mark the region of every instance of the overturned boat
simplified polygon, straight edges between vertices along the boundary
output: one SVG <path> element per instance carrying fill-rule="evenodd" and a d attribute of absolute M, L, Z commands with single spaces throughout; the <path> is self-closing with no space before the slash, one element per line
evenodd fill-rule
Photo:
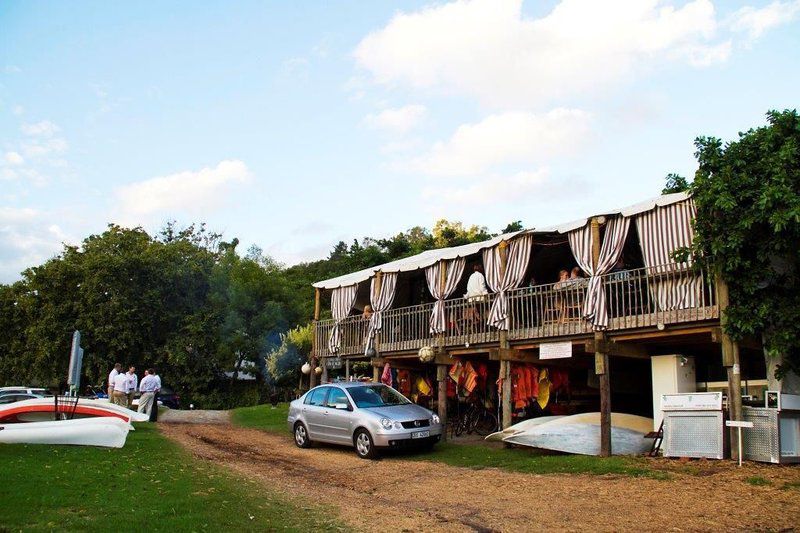
<path fill-rule="evenodd" d="M 0 443 L 11 444 L 22 444 L 79 445 L 120 448 L 124 446 L 129 431 L 132 427 L 130 423 L 116 417 L 102 416 L 104 417 L 85 418 L 44 422 L 14 423 L 0 424 Z"/>
<path fill-rule="evenodd" d="M 542 417 L 551 419 L 536 423 L 526 421 L 506 429 L 507 435 L 500 439 L 505 443 L 559 452 L 586 455 L 600 455 L 600 412 L 594 412 L 560 417 Z M 611 413 L 611 428 L 612 454 L 617 455 L 640 455 L 648 452 L 652 443 L 644 437 L 652 429 L 653 419 L 622 413 Z"/>
<path fill-rule="evenodd" d="M 0 406 L 0 423 L 35 422 L 53 421 L 57 419 L 81 419 L 97 417 L 114 417 L 127 423 L 148 421 L 149 416 L 106 401 L 85 398 L 55 397 L 45 397 L 26 400 Z"/>

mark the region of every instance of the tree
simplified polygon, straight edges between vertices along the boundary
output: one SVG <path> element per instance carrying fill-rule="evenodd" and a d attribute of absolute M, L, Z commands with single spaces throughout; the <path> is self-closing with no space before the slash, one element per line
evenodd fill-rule
<path fill-rule="evenodd" d="M 524 227 L 521 221 L 517 220 L 510 223 L 506 225 L 506 227 L 500 232 L 503 234 L 520 231 L 524 229 Z"/>
<path fill-rule="evenodd" d="M 735 340 L 751 335 L 762 335 L 769 364 L 775 364 L 778 378 L 800 371 L 800 291 L 798 287 L 800 255 L 800 118 L 796 110 L 770 111 L 767 115 L 768 125 L 739 134 L 739 140 L 725 144 L 715 137 L 698 137 L 695 142 L 699 167 L 691 188 L 697 207 L 695 255 L 709 262 L 728 284 L 730 303 L 727 313 L 727 331 Z"/>
<path fill-rule="evenodd" d="M 674 173 L 669 173 L 666 177 L 666 182 L 665 186 L 662 190 L 662 194 L 668 194 L 686 191 L 689 190 L 690 186 L 686 178 Z"/>

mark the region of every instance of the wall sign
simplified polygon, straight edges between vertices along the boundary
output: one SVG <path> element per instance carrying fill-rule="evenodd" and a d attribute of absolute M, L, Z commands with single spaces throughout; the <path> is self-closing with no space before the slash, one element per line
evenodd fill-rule
<path fill-rule="evenodd" d="M 662 395 L 661 400 L 661 410 L 666 411 L 697 410 L 722 410 L 722 392 L 708 392 L 706 393 L 689 393 L 667 394 Z"/>
<path fill-rule="evenodd" d="M 342 367 L 342 361 L 341 357 L 331 357 L 325 358 L 325 367 L 330 370 L 341 369 Z"/>
<path fill-rule="evenodd" d="M 543 360 L 547 359 L 572 358 L 572 342 L 569 341 L 562 342 L 544 343 L 539 345 L 539 358 Z"/>

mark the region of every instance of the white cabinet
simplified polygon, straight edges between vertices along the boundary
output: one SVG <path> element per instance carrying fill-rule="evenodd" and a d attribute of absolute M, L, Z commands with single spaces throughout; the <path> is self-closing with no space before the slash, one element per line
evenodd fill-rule
<path fill-rule="evenodd" d="M 661 397 L 665 394 L 696 392 L 696 374 L 694 358 L 680 355 L 663 355 L 651 357 L 654 430 L 658 430 L 663 419 L 663 412 L 661 408 Z"/>

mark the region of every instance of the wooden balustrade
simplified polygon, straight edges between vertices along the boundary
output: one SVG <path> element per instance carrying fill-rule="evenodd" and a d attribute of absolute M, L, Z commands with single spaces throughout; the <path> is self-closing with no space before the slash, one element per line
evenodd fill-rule
<path fill-rule="evenodd" d="M 667 265 L 611 273 L 601 276 L 609 317 L 609 331 L 718 319 L 719 315 L 714 288 L 707 275 L 691 269 Z M 378 335 L 378 347 L 381 352 L 408 351 L 439 343 L 451 347 L 497 342 L 499 338 L 497 329 L 486 324 L 489 311 L 497 295 L 490 294 L 477 298 L 458 298 L 445 301 L 446 332 L 440 336 L 429 333 L 433 303 L 387 310 L 383 314 L 383 326 Z M 507 337 L 512 340 L 539 339 L 592 333 L 591 325 L 582 318 L 589 279 L 571 281 L 520 288 L 507 293 L 510 328 Z M 345 318 L 339 325 L 342 342 L 337 354 L 344 356 L 363 354 L 369 321 L 359 316 Z M 316 322 L 316 344 L 319 356 L 330 356 L 328 341 L 334 323 L 331 319 Z"/>

